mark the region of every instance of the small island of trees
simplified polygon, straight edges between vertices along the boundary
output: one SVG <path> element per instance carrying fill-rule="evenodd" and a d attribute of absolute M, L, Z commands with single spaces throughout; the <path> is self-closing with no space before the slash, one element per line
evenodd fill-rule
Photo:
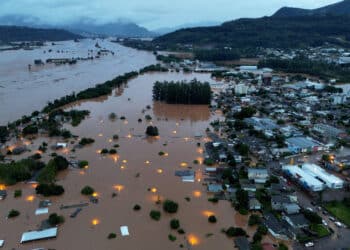
<path fill-rule="evenodd" d="M 211 90 L 210 86 L 208 82 L 201 82 L 195 79 L 191 80 L 193 81 L 188 82 L 184 81 L 176 82 L 171 81 L 171 82 L 166 81 L 162 82 L 155 82 L 153 88 L 153 99 L 157 101 L 163 101 L 170 104 L 204 104 L 209 105 L 211 101 Z"/>

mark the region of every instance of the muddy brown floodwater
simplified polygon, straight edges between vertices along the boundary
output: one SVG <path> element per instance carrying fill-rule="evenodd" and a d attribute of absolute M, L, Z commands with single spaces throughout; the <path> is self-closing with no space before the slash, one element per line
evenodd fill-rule
<path fill-rule="evenodd" d="M 47 215 L 35 216 L 34 211 L 42 197 L 36 196 L 34 188 L 29 183 L 8 187 L 8 197 L 0 203 L 1 216 L 0 221 L 0 238 L 5 240 L 6 249 L 29 249 L 40 247 L 64 250 L 77 249 L 105 250 L 110 249 L 133 250 L 171 250 L 180 249 L 180 244 L 184 244 L 184 249 L 212 250 L 217 249 L 234 249 L 234 243 L 221 232 L 222 228 L 233 226 L 242 226 L 252 235 L 256 228 L 247 228 L 247 216 L 238 216 L 229 202 L 224 201 L 214 204 L 207 201 L 208 197 L 203 180 L 205 166 L 192 164 L 195 159 L 202 161 L 203 147 L 197 147 L 197 141 L 203 145 L 206 140 L 205 131 L 211 120 L 223 119 L 219 113 L 210 113 L 208 106 L 180 105 L 170 105 L 152 101 L 152 86 L 156 80 L 190 80 L 194 78 L 204 81 L 212 81 L 209 74 L 155 73 L 140 76 L 130 81 L 125 87 L 118 89 L 110 97 L 74 104 L 73 109 L 87 109 L 91 111 L 90 117 L 74 128 L 67 126 L 72 132 L 80 137 L 91 137 L 96 140 L 94 144 L 72 152 L 73 144 L 69 144 L 69 149 L 60 152 L 66 156 L 89 161 L 88 168 L 81 170 L 68 170 L 58 176 L 58 183 L 64 186 L 66 192 L 61 197 L 53 198 L 53 204 L 49 209 L 49 213 L 56 212 L 65 216 L 65 223 L 59 227 L 58 239 L 47 240 L 19 245 L 21 233 L 28 230 L 34 230 Z M 90 201 L 79 192 L 86 184 L 95 188 L 99 200 L 99 204 L 91 204 L 83 209 L 75 219 L 68 216 L 76 209 L 59 209 L 61 204 L 68 205 Z M 155 204 L 158 199 L 170 199 L 179 203 L 179 211 L 172 215 L 163 213 L 161 205 Z M 196 172 L 196 179 L 194 183 L 183 183 L 180 178 L 175 176 L 174 171 L 192 167 Z M 157 126 L 161 135 L 155 139 L 145 139 L 145 129 L 150 124 Z M 169 223 L 172 218 L 177 218 L 187 234 L 181 235 L 170 229 Z M 103 148 L 111 149 L 114 144 L 120 144 L 117 155 L 101 156 L 98 152 Z M 29 147 L 34 151 L 44 139 L 51 145 L 58 141 L 54 139 L 37 138 Z M 16 219 L 5 219 L 5 214 L 12 208 L 19 210 L 22 214 Z M 149 216 L 150 210 L 162 210 L 161 221 L 153 221 Z M 120 226 L 129 226 L 130 237 L 120 236 Z M 13 190 L 23 188 L 23 198 L 13 198 Z M 125 116 L 126 120 L 117 119 L 112 122 L 107 116 L 112 112 L 116 113 L 118 117 Z M 209 223 L 207 217 L 214 213 L 219 221 L 214 224 Z M 108 234 L 113 232 L 117 234 L 117 239 L 107 239 Z M 144 118 L 146 114 L 152 116 L 152 122 L 146 122 Z M 133 211 L 134 204 L 140 204 L 141 211 Z M 167 238 L 169 234 L 176 236 L 176 241 L 172 242 Z M 112 140 L 114 134 L 120 135 L 118 140 Z M 198 134 L 204 135 L 199 140 L 193 137 Z M 164 157 L 157 154 L 161 151 L 165 152 Z M 263 241 L 272 242 L 269 237 Z M 117 193 L 116 197 L 112 198 L 112 193 Z M 190 201 L 186 201 L 185 197 L 190 197 Z M 44 157 L 51 153 L 50 149 Z M 145 108 L 150 104 L 150 109 Z M 140 117 L 142 122 L 137 122 Z"/>
<path fill-rule="evenodd" d="M 6 124 L 19 118 L 23 115 L 27 115 L 36 110 L 42 109 L 47 102 L 71 93 L 79 91 L 111 79 L 124 73 L 140 69 L 156 62 L 154 55 L 149 52 L 140 51 L 125 47 L 119 44 L 111 42 L 107 39 L 83 39 L 79 42 L 69 41 L 56 42 L 53 46 L 52 43 L 46 43 L 45 46 L 31 50 L 13 50 L 0 52 L 0 125 Z M 56 64 L 34 65 L 34 60 L 40 59 L 44 62 L 50 58 L 86 58 L 92 56 L 96 59 L 92 60 L 82 60 L 73 65 L 62 65 L 54 66 Z M 97 58 L 99 49 L 107 49 L 115 54 L 108 53 Z M 32 65 L 31 70 L 28 70 L 28 64 Z M 97 42 L 101 48 L 95 48 Z"/>

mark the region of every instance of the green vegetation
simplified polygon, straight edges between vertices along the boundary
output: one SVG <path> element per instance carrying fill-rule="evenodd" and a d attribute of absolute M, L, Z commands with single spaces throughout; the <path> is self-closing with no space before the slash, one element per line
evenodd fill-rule
<path fill-rule="evenodd" d="M 37 134 L 38 132 L 38 127 L 35 125 L 29 125 L 25 127 L 24 127 L 22 132 L 24 136 L 28 135 Z"/>
<path fill-rule="evenodd" d="M 141 210 L 141 206 L 137 204 L 135 205 L 134 205 L 133 209 L 134 211 L 138 211 Z"/>
<path fill-rule="evenodd" d="M 176 213 L 178 209 L 178 204 L 175 202 L 171 200 L 165 200 L 163 204 L 163 210 L 168 213 Z"/>
<path fill-rule="evenodd" d="M 198 47 L 210 46 L 216 48 L 221 48 L 225 47 L 238 48 L 245 57 L 255 52 L 254 48 L 286 48 L 311 47 L 319 46 L 328 43 L 347 46 L 350 29 L 346 24 L 349 23 L 349 16 L 321 15 L 319 16 L 274 17 L 250 18 L 244 18 L 233 21 L 227 22 L 219 26 L 194 28 L 182 29 L 157 38 L 151 42 L 145 43 L 129 44 L 130 46 L 135 45 L 139 48 L 150 49 L 156 46 L 160 50 L 184 50 L 188 44 Z M 343 36 L 345 40 L 336 39 Z"/>
<path fill-rule="evenodd" d="M 15 190 L 14 193 L 14 198 L 18 198 L 22 196 L 22 190 L 18 189 L 20 190 Z"/>
<path fill-rule="evenodd" d="M 89 165 L 89 162 L 85 160 L 81 160 L 83 161 L 79 161 L 78 165 L 80 169 L 81 168 L 84 168 Z"/>
<path fill-rule="evenodd" d="M 311 230 L 317 233 L 317 234 L 319 238 L 325 237 L 329 235 L 330 235 L 330 233 L 328 229 L 322 224 L 311 224 L 310 226 L 310 230 Z"/>
<path fill-rule="evenodd" d="M 263 60 L 259 62 L 259 67 L 271 67 L 276 70 L 282 71 L 287 73 L 291 73 L 306 74 L 318 77 L 325 80 L 335 78 L 342 82 L 348 82 L 350 79 L 350 69 L 346 67 L 342 67 L 336 64 L 332 64 L 325 62 L 318 61 L 314 61 L 304 57 L 297 57 L 291 60 L 287 59 L 283 59 L 271 58 Z M 325 91 L 338 93 L 342 91 L 342 89 L 331 86 L 327 88 L 326 87 Z"/>
<path fill-rule="evenodd" d="M 170 235 L 169 233 L 168 238 L 170 241 L 175 241 L 177 239 L 176 236 L 175 236 L 171 234 Z"/>
<path fill-rule="evenodd" d="M 161 151 L 159 152 L 158 153 L 159 156 L 164 156 L 165 154 L 165 152 Z"/>
<path fill-rule="evenodd" d="M 239 211 L 242 214 L 241 212 L 245 213 L 245 211 L 249 209 L 249 201 L 248 192 L 242 189 L 238 189 L 236 192 L 236 197 L 237 203 L 235 205 L 235 209 Z"/>
<path fill-rule="evenodd" d="M 51 196 L 58 196 L 63 194 L 65 190 L 64 189 L 61 185 L 57 185 L 52 183 L 50 184 L 39 184 L 35 189 L 37 194 L 40 194 L 46 197 Z"/>
<path fill-rule="evenodd" d="M 146 135 L 151 136 L 157 136 L 159 135 L 158 128 L 155 126 L 148 126 L 146 130 Z"/>
<path fill-rule="evenodd" d="M 118 236 L 114 233 L 110 233 L 107 237 L 109 239 L 113 239 L 117 237 Z"/>
<path fill-rule="evenodd" d="M 140 70 L 139 73 L 142 74 L 150 72 L 168 72 L 168 69 L 164 67 L 159 64 L 155 64 L 157 65 L 153 65 L 147 66 Z"/>
<path fill-rule="evenodd" d="M 117 154 L 117 150 L 115 149 L 110 149 L 109 152 L 109 154 L 114 155 L 112 154 Z"/>
<path fill-rule="evenodd" d="M 180 234 L 185 234 L 187 232 L 183 231 L 185 230 L 181 228 L 176 231 Z"/>
<path fill-rule="evenodd" d="M 178 219 L 173 219 L 170 221 L 170 225 L 171 229 L 177 230 L 178 228 L 179 230 L 180 224 L 180 223 Z"/>
<path fill-rule="evenodd" d="M 96 141 L 94 139 L 90 138 L 82 138 L 79 143 L 79 144 L 83 146 L 94 143 Z"/>
<path fill-rule="evenodd" d="M 87 195 L 92 195 L 95 191 L 92 187 L 88 186 L 86 186 L 82 188 L 81 193 L 81 194 L 85 195 L 89 196 Z"/>
<path fill-rule="evenodd" d="M 240 58 L 240 54 L 238 51 L 230 49 L 202 49 L 200 50 L 195 50 L 194 53 L 196 59 L 203 61 L 224 61 L 239 60 Z"/>
<path fill-rule="evenodd" d="M 279 243 L 278 248 L 278 250 L 288 250 L 288 247 L 283 243 Z"/>
<path fill-rule="evenodd" d="M 307 218 L 311 223 L 318 224 L 322 224 L 322 218 L 316 213 L 305 209 L 305 210 L 302 211 L 303 215 L 304 213 L 305 218 Z"/>
<path fill-rule="evenodd" d="M 208 218 L 208 222 L 212 223 L 216 223 L 217 222 L 217 218 L 213 215 L 210 215 Z"/>
<path fill-rule="evenodd" d="M 53 213 L 49 215 L 48 222 L 51 226 L 55 226 L 63 223 L 64 221 L 64 217 L 56 214 L 57 213 Z"/>
<path fill-rule="evenodd" d="M 166 82 L 168 81 L 160 82 L 155 82 L 153 88 L 153 99 L 159 101 L 163 101 L 170 104 L 204 104 L 209 105 L 211 101 L 211 89 L 209 83 L 203 83 L 195 79 L 189 82 Z"/>
<path fill-rule="evenodd" d="M 68 168 L 69 164 L 68 160 L 62 156 L 56 156 L 48 162 L 48 164 L 40 171 L 37 179 L 39 182 L 40 183 L 53 183 L 55 180 L 56 174 L 60 171 L 62 171 Z"/>
<path fill-rule="evenodd" d="M 214 203 L 218 203 L 219 199 L 218 201 L 218 198 L 214 197 L 210 197 L 212 198 L 208 198 L 208 201 Z"/>
<path fill-rule="evenodd" d="M 250 226 L 259 225 L 261 224 L 261 218 L 260 216 L 256 214 L 252 214 L 252 216 L 251 214 L 248 221 L 248 225 Z"/>
<path fill-rule="evenodd" d="M 345 199 L 345 200 L 341 202 L 339 201 L 333 201 L 325 204 L 325 208 L 332 214 L 348 226 L 350 226 L 350 204 L 349 199 Z"/>
<path fill-rule="evenodd" d="M 6 163 L 0 164 L 0 181 L 5 184 L 8 185 L 12 185 L 17 183 L 18 182 L 25 181 L 31 178 L 35 172 L 41 169 L 46 165 L 40 161 L 36 161 L 30 158 L 26 159 L 24 159 L 16 162 Z"/>
<path fill-rule="evenodd" d="M 0 126 L 0 142 L 3 143 L 6 141 L 9 135 L 9 131 L 7 126 Z"/>
<path fill-rule="evenodd" d="M 101 150 L 100 154 L 108 154 L 109 150 L 105 148 Z"/>
<path fill-rule="evenodd" d="M 16 210 L 12 209 L 9 211 L 7 218 L 8 217 L 9 218 L 13 218 L 19 216 L 20 214 L 20 212 Z"/>
<path fill-rule="evenodd" d="M 150 217 L 154 220 L 159 221 L 161 217 L 161 212 L 157 210 L 152 210 L 150 213 Z"/>
<path fill-rule="evenodd" d="M 229 227 L 225 232 L 228 237 L 244 236 L 246 236 L 247 235 L 245 231 L 241 228 L 237 227 L 238 228 L 233 227 Z"/>

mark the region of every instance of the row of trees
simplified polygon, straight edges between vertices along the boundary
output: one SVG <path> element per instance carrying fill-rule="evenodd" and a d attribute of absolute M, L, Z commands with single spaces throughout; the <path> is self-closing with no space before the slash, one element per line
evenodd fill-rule
<path fill-rule="evenodd" d="M 203 61 L 221 61 L 238 60 L 240 59 L 240 55 L 236 50 L 228 49 L 211 49 L 209 50 L 196 50 L 194 53 L 196 59 Z"/>
<path fill-rule="evenodd" d="M 287 59 L 271 58 L 259 61 L 259 67 L 270 67 L 276 70 L 285 71 L 283 72 L 291 73 L 306 74 L 323 78 L 324 79 L 337 78 L 341 82 L 345 82 L 350 81 L 350 67 L 342 67 L 338 65 L 333 63 L 329 63 L 318 61 L 314 61 L 302 56 L 300 56 L 293 59 Z"/>
<path fill-rule="evenodd" d="M 153 87 L 153 99 L 159 101 L 164 101 L 170 104 L 205 104 L 209 105 L 211 102 L 211 89 L 209 83 L 205 82 L 201 82 L 195 79 L 191 80 L 193 81 L 187 82 L 183 81 L 179 82 L 167 81 L 163 82 L 156 82 Z"/>

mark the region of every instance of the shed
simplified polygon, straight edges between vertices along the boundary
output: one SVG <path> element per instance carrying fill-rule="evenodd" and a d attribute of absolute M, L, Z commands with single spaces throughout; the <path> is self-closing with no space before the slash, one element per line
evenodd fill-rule
<path fill-rule="evenodd" d="M 38 240 L 42 240 L 46 239 L 55 238 L 57 237 L 58 228 L 56 227 L 52 227 L 54 228 L 49 228 L 44 230 L 34 231 L 30 231 L 23 233 L 21 238 L 20 243 L 24 243 Z"/>

